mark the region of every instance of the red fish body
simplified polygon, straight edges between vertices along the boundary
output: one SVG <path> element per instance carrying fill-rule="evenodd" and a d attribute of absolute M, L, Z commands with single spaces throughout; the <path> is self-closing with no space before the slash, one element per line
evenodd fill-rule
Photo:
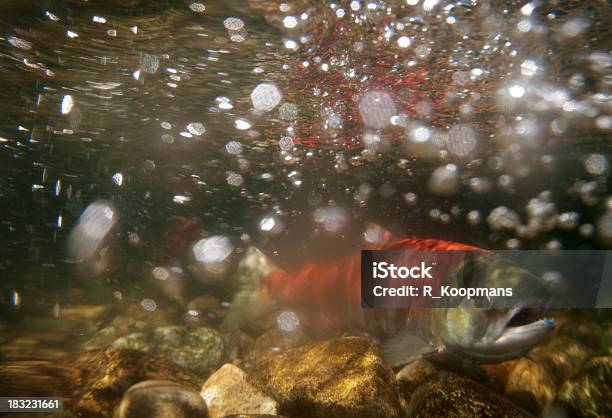
<path fill-rule="evenodd" d="M 282 306 L 292 307 L 301 311 L 324 317 L 332 328 L 346 330 L 353 328 L 369 332 L 375 335 L 385 335 L 393 333 L 396 327 L 401 327 L 409 314 L 419 312 L 418 298 L 413 309 L 365 309 L 361 307 L 361 263 L 360 254 L 353 254 L 334 261 L 321 264 L 309 263 L 297 271 L 289 272 L 279 269 L 266 276 L 262 282 L 260 299 L 264 302 L 273 301 Z M 459 243 L 433 239 L 404 239 L 376 246 L 375 249 L 386 250 L 407 250 L 416 252 L 433 250 L 484 251 L 476 247 Z M 463 253 L 457 253 L 457 257 L 446 257 L 442 260 L 437 260 L 437 271 L 442 273 L 435 276 L 442 279 L 455 270 L 463 258 Z M 422 261 L 423 253 L 400 253 L 402 265 L 417 264 Z"/>

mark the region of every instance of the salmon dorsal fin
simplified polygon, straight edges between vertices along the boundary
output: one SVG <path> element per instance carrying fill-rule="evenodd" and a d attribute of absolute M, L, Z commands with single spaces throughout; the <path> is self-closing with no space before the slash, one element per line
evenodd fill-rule
<path fill-rule="evenodd" d="M 403 329 L 381 345 L 381 354 L 391 368 L 396 368 L 408 364 L 420 358 L 436 354 L 440 352 L 439 348 L 417 335 L 411 330 L 407 329 Z"/>

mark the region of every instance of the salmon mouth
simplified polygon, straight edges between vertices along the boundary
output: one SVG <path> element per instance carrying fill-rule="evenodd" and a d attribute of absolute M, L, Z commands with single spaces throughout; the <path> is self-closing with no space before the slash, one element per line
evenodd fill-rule
<path fill-rule="evenodd" d="M 505 323 L 498 336 L 495 340 L 487 344 L 487 351 L 494 356 L 496 355 L 503 356 L 506 354 L 516 357 L 524 354 L 532 348 L 544 342 L 554 331 L 556 327 L 556 320 L 549 318 L 541 318 L 542 311 L 538 309 L 519 308 L 512 309 L 504 319 Z"/>
<path fill-rule="evenodd" d="M 504 361 L 520 357 L 536 346 L 545 342 L 555 330 L 556 324 L 555 319 L 541 318 L 542 310 L 524 308 L 519 306 L 512 309 L 496 321 L 489 329 L 488 336 L 472 346 L 469 354 L 484 363 L 492 363 Z"/>

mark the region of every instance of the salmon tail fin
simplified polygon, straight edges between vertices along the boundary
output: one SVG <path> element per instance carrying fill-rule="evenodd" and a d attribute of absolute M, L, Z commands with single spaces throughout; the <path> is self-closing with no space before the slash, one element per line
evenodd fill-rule
<path fill-rule="evenodd" d="M 271 303 L 267 301 L 262 292 L 263 279 L 277 269 L 268 258 L 255 247 L 249 247 L 239 264 L 236 272 L 239 285 L 239 289 L 235 295 L 229 309 L 229 311 L 221 326 L 221 331 L 230 333 L 236 331 L 241 328 L 249 322 L 256 320 L 271 310 L 273 307 Z"/>

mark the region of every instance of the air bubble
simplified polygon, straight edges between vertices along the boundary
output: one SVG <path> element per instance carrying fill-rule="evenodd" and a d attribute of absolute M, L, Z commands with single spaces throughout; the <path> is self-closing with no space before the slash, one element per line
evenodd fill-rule
<path fill-rule="evenodd" d="M 160 60 L 157 55 L 149 54 L 144 54 L 141 59 L 141 69 L 146 72 L 152 74 L 157 72 L 160 64 Z"/>
<path fill-rule="evenodd" d="M 590 154 L 585 160 L 584 165 L 587 172 L 593 176 L 597 176 L 605 174 L 608 170 L 609 166 L 607 158 L 601 154 Z"/>
<path fill-rule="evenodd" d="M 451 127 L 448 133 L 448 150 L 453 154 L 457 156 L 469 156 L 475 148 L 477 144 L 476 135 L 473 129 L 469 125 L 459 124 Z"/>
<path fill-rule="evenodd" d="M 452 164 L 449 164 L 436 168 L 429 179 L 429 188 L 432 193 L 436 194 L 447 195 L 456 193 L 458 191 L 460 184 L 457 165 Z"/>
<path fill-rule="evenodd" d="M 202 13 L 205 12 L 206 8 L 204 4 L 199 2 L 195 2 L 191 4 L 190 4 L 189 8 L 194 12 L 198 13 Z"/>
<path fill-rule="evenodd" d="M 193 135 L 200 136 L 204 134 L 206 130 L 203 124 L 199 122 L 192 122 L 187 125 L 187 131 Z"/>
<path fill-rule="evenodd" d="M 397 112 L 395 104 L 391 96 L 386 92 L 377 90 L 373 90 L 366 93 L 361 99 L 359 103 L 359 110 L 363 121 L 366 126 L 376 129 L 381 129 L 391 124 L 391 118 L 396 115 Z"/>
<path fill-rule="evenodd" d="M 227 152 L 232 155 L 238 155 L 242 153 L 242 145 L 237 141 L 231 141 L 227 143 L 225 147 Z"/>
<path fill-rule="evenodd" d="M 236 31 L 241 29 L 244 27 L 244 23 L 240 18 L 234 17 L 229 17 L 224 20 L 223 24 L 226 29 Z"/>
<path fill-rule="evenodd" d="M 273 216 L 267 216 L 262 219 L 259 224 L 260 230 L 266 235 L 276 235 L 280 233 L 283 229 L 283 225 L 281 221 L 277 217 Z"/>
<path fill-rule="evenodd" d="M 277 325 L 280 330 L 287 332 L 295 331 L 299 326 L 300 322 L 299 318 L 295 312 L 291 311 L 284 311 L 279 314 L 277 318 Z"/>
<path fill-rule="evenodd" d="M 228 172 L 228 173 L 226 177 L 226 181 L 229 185 L 237 187 L 241 185 L 242 184 L 244 180 L 242 176 L 242 175 L 239 174 L 234 172 Z"/>
<path fill-rule="evenodd" d="M 140 304 L 142 308 L 146 311 L 151 312 L 155 311 L 157 308 L 157 303 L 152 299 L 143 299 Z"/>
<path fill-rule="evenodd" d="M 487 221 L 491 229 L 496 230 L 509 229 L 513 229 L 520 223 L 520 219 L 517 213 L 510 209 L 504 206 L 500 206 L 492 210 L 487 219 Z"/>
<path fill-rule="evenodd" d="M 253 90 L 250 96 L 254 107 L 257 110 L 268 112 L 274 109 L 280 102 L 282 98 L 282 94 L 274 84 L 270 83 L 261 83 Z"/>

